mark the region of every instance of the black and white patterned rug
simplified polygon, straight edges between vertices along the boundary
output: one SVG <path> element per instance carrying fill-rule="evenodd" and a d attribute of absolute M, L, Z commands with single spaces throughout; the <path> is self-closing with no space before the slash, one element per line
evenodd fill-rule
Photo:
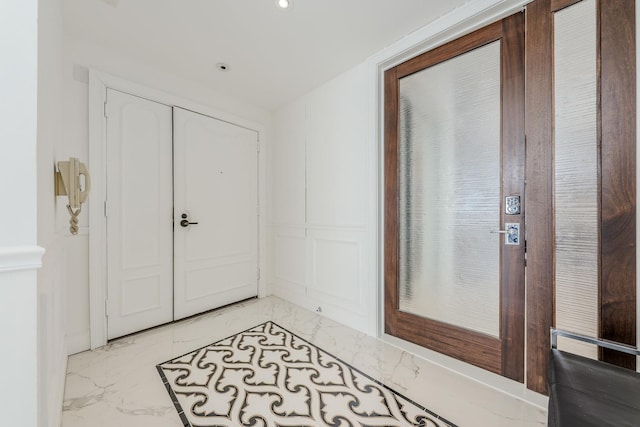
<path fill-rule="evenodd" d="M 242 426 L 270 427 L 319 426 L 345 427 L 350 426 L 392 426 L 455 427 L 452 423 L 410 400 L 337 358 L 272 322 L 267 322 L 255 327 L 161 364 L 157 368 L 185 427 Z"/>

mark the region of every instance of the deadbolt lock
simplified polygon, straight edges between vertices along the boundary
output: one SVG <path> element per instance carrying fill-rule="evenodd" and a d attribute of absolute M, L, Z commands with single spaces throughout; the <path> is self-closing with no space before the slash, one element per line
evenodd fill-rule
<path fill-rule="evenodd" d="M 505 214 L 510 215 L 517 215 L 521 213 L 520 196 L 507 196 L 505 199 Z"/>

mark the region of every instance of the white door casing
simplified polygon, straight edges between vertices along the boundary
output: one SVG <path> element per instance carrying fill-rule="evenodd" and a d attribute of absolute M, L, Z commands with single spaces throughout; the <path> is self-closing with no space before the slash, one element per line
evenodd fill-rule
<path fill-rule="evenodd" d="M 107 207 L 108 304 L 108 339 L 114 338 L 168 322 L 173 320 L 173 297 L 172 268 L 173 264 L 172 205 L 172 107 L 109 89 L 107 93 Z"/>
<path fill-rule="evenodd" d="M 107 309 L 106 305 L 107 291 L 107 237 L 105 207 L 107 192 L 107 172 L 106 151 L 107 139 L 106 118 L 107 90 L 111 89 L 127 93 L 169 106 L 176 106 L 201 113 L 254 131 L 259 137 L 261 152 L 265 152 L 268 142 L 266 125 L 256 119 L 247 119 L 254 113 L 250 111 L 243 112 L 247 117 L 189 99 L 90 68 L 89 73 L 89 168 L 92 178 L 92 191 L 88 201 L 90 231 L 89 236 L 89 292 L 90 348 L 94 349 L 107 344 Z M 267 269 L 266 257 L 261 256 L 266 250 L 266 163 L 266 156 L 258 153 L 258 197 L 260 201 L 258 208 L 259 214 L 258 240 L 259 248 L 258 264 L 263 272 Z M 266 274 L 262 274 L 258 281 L 258 297 L 268 296 Z"/>
<path fill-rule="evenodd" d="M 258 295 L 258 136 L 257 132 L 223 121 L 176 107 L 174 111 L 174 198 L 175 217 L 174 272 L 174 316 L 175 320 Z M 184 220 L 197 223 L 184 227 L 179 224 Z"/>

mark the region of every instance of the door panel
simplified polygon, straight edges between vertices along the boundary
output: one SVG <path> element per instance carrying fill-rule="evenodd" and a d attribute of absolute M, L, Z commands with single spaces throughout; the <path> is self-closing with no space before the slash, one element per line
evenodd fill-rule
<path fill-rule="evenodd" d="M 167 106 L 109 89 L 107 97 L 107 198 L 108 204 L 107 227 L 108 285 L 108 340 L 173 320 L 172 271 L 173 258 L 172 249 L 172 130 L 171 125 L 172 109 Z"/>
<path fill-rule="evenodd" d="M 500 333 L 500 253 L 502 245 L 497 244 L 499 234 L 490 234 L 500 227 L 499 211 L 501 190 L 500 158 L 500 40 L 400 79 L 400 145 L 399 149 L 400 209 L 401 224 L 400 228 L 399 307 L 402 311 L 498 337 Z"/>
<path fill-rule="evenodd" d="M 175 202 L 175 247 L 174 300 L 175 320 L 257 295 L 258 235 L 257 178 L 257 132 L 206 116 L 174 107 L 174 180 Z M 184 227 L 179 224 L 184 220 L 193 223 Z"/>
<path fill-rule="evenodd" d="M 524 373 L 524 132 L 523 14 L 518 14 L 413 59 L 385 72 L 385 328 L 388 333 L 521 381 Z M 520 197 L 519 212 L 506 212 L 505 196 Z M 519 235 L 504 233 L 514 225 L 519 226 Z"/>

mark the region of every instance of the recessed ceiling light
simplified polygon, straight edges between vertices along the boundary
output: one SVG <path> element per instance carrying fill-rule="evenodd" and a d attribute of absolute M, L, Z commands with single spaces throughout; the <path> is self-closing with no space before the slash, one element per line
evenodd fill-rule
<path fill-rule="evenodd" d="M 217 69 L 223 72 L 225 72 L 229 70 L 229 65 L 225 63 L 219 62 L 221 63 L 217 63 L 216 66 Z"/>
<path fill-rule="evenodd" d="M 290 9 L 292 6 L 293 5 L 293 1 L 291 0 L 276 0 L 276 5 L 282 9 Z"/>

